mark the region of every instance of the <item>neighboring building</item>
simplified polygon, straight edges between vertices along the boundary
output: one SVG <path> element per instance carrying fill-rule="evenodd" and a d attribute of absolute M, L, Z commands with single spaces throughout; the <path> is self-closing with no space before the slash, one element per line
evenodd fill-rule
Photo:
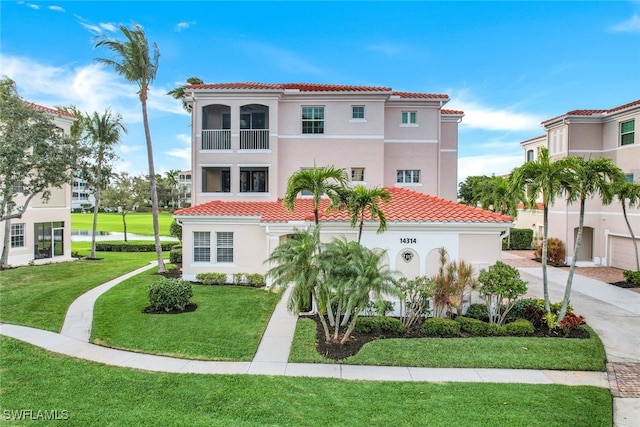
<path fill-rule="evenodd" d="M 603 157 L 612 159 L 622 170 L 629 181 L 640 181 L 640 139 L 636 132 L 636 123 L 640 122 L 640 99 L 627 104 L 607 110 L 575 110 L 554 118 L 542 122 L 546 134 L 521 143 L 525 156 L 525 161 L 536 160 L 538 147 L 547 147 L 552 161 L 568 156 L 581 156 L 585 158 Z M 631 238 L 622 214 L 620 203 L 616 199 L 610 206 L 603 206 L 597 197 L 587 201 L 581 250 L 577 255 L 577 260 L 626 269 L 635 269 L 635 254 Z M 567 250 L 567 262 L 571 262 L 577 232 L 579 216 L 579 202 L 568 205 L 560 197 L 550 209 L 549 218 L 549 236 L 559 238 L 565 243 Z M 533 228 L 535 236 L 542 236 L 542 212 L 525 211 L 520 213 L 516 222 L 516 228 Z M 637 238 L 640 233 L 640 208 L 628 209 L 628 216 Z"/>
<path fill-rule="evenodd" d="M 86 181 L 81 177 L 79 172 L 74 173 L 74 178 L 71 190 L 71 208 L 72 212 L 83 212 L 90 211 L 95 205 L 95 197 L 92 191 L 90 191 Z"/>
<path fill-rule="evenodd" d="M 282 204 L 288 178 L 294 173 L 305 168 L 332 166 L 345 169 L 353 185 L 388 187 L 394 200 L 386 207 L 388 231 L 376 235 L 377 223 L 366 224 L 362 238 L 364 246 L 387 250 L 389 266 L 411 276 L 435 273 L 438 264 L 437 249 L 444 246 L 452 260 L 464 259 L 479 269 L 492 264 L 501 257 L 501 239 L 508 234 L 511 218 L 455 203 L 457 192 L 458 125 L 464 112 L 442 109 L 449 100 L 447 95 L 398 92 L 382 87 L 300 84 L 231 83 L 186 86 L 186 100 L 192 107 L 192 207 L 176 211 L 174 216 L 183 226 L 183 276 L 192 281 L 199 272 L 264 273 L 268 268 L 264 261 L 275 247 L 295 230 L 314 224 L 309 197 L 300 197 L 293 212 L 286 211 Z M 322 210 L 322 237 L 324 241 L 337 236 L 355 239 L 358 231 L 351 228 L 345 213 L 325 213 L 328 201 L 324 199 Z"/>
<path fill-rule="evenodd" d="M 178 177 L 179 199 L 179 208 L 191 206 L 191 200 L 192 194 L 191 190 L 192 184 L 192 173 L 191 169 L 186 171 L 180 171 Z"/>
<path fill-rule="evenodd" d="M 37 196 L 32 199 L 21 218 L 11 220 L 10 227 L 10 247 L 8 259 L 8 264 L 13 266 L 26 265 L 32 262 L 36 264 L 71 260 L 71 187 L 68 183 L 60 188 L 52 188 L 50 198 L 47 203 Z M 66 112 L 32 104 L 31 105 L 35 108 L 51 115 L 55 125 L 61 129 L 65 134 L 69 134 L 71 125 L 76 117 Z M 24 203 L 25 197 L 22 193 L 21 184 L 16 184 L 16 191 L 18 195 L 14 200 L 19 204 Z M 4 238 L 4 223 L 0 229 L 0 243 Z"/>

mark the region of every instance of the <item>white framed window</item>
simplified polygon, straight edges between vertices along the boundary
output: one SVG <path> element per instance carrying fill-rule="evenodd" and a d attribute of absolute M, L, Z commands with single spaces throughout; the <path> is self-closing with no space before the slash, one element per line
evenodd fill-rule
<path fill-rule="evenodd" d="M 302 106 L 302 134 L 324 134 L 324 106 Z"/>
<path fill-rule="evenodd" d="M 15 181 L 13 185 L 13 192 L 16 193 L 24 193 L 24 183 L 21 181 Z"/>
<path fill-rule="evenodd" d="M 401 114 L 401 123 L 404 124 L 415 124 L 417 123 L 416 118 L 417 112 L 415 111 L 402 111 Z"/>
<path fill-rule="evenodd" d="M 193 232 L 193 262 L 211 262 L 210 237 L 210 232 Z"/>
<path fill-rule="evenodd" d="M 233 232 L 216 232 L 216 262 L 221 263 L 233 263 L 234 258 L 233 255 Z"/>
<path fill-rule="evenodd" d="M 10 231 L 10 247 L 14 248 L 25 247 L 25 223 L 12 223 Z"/>
<path fill-rule="evenodd" d="M 397 183 L 420 183 L 420 170 L 397 170 Z"/>
<path fill-rule="evenodd" d="M 351 168 L 351 181 L 355 181 L 360 182 L 365 181 L 365 176 L 364 171 L 365 173 L 365 168 L 361 167 L 353 167 L 355 168 Z"/>
<path fill-rule="evenodd" d="M 627 173 L 629 174 L 625 174 L 625 178 L 626 182 L 634 182 L 634 174 L 632 173 Z"/>
<path fill-rule="evenodd" d="M 620 146 L 634 144 L 635 120 L 631 120 L 620 123 Z"/>
<path fill-rule="evenodd" d="M 534 159 L 534 150 L 532 149 L 528 149 L 526 153 L 526 161 L 529 162 L 533 161 Z"/>
<path fill-rule="evenodd" d="M 365 107 L 362 105 L 353 105 L 352 108 L 352 119 L 364 119 L 365 117 Z"/>

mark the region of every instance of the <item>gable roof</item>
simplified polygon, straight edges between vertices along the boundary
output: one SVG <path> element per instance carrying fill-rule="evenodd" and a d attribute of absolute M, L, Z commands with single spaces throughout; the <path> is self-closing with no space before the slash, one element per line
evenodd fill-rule
<path fill-rule="evenodd" d="M 611 109 L 579 109 L 570 111 L 566 113 L 546 120 L 540 123 L 544 126 L 544 125 L 553 123 L 563 118 L 567 118 L 571 116 L 588 117 L 602 117 L 628 109 L 633 107 L 640 106 L 640 100 L 638 100 L 619 106 L 615 107 Z"/>
<path fill-rule="evenodd" d="M 397 187 L 388 188 L 393 198 L 389 204 L 382 204 L 381 209 L 384 213 L 388 222 L 472 223 L 509 223 L 513 221 L 512 217 L 499 214 L 436 197 Z M 176 211 L 173 215 L 180 216 L 237 217 L 247 216 L 258 217 L 261 223 L 279 223 L 293 221 L 314 221 L 312 198 L 296 198 L 293 211 L 289 211 L 284 207 L 282 199 L 275 201 L 258 201 L 254 202 L 217 200 Z M 350 220 L 349 215 L 343 211 L 328 211 L 329 200 L 325 198 L 321 202 L 319 211 L 321 221 L 332 222 L 345 222 Z"/>

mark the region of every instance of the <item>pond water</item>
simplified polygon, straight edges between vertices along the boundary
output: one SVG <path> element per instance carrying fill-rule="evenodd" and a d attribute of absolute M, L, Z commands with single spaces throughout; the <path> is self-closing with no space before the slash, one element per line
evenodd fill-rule
<path fill-rule="evenodd" d="M 86 242 L 92 240 L 92 230 L 71 230 L 71 241 L 78 242 Z M 98 231 L 96 237 L 96 241 L 119 240 L 124 241 L 124 233 L 120 232 L 108 232 Z M 127 233 L 127 240 L 146 240 L 153 241 L 155 236 L 149 235 L 142 235 L 131 233 Z M 177 241 L 178 239 L 168 236 L 160 236 L 162 241 Z"/>

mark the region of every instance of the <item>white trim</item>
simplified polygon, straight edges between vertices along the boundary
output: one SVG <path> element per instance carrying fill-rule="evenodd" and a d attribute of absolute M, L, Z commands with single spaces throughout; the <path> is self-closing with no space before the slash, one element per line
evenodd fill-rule
<path fill-rule="evenodd" d="M 217 164 L 213 163 L 211 164 L 207 163 L 201 164 L 203 163 L 197 165 L 201 168 L 206 167 L 232 167 L 235 165 L 231 164 Z M 192 175 L 193 177 L 193 172 Z"/>
<path fill-rule="evenodd" d="M 223 198 L 235 196 L 232 192 L 199 192 L 201 193 L 197 193 L 199 198 L 200 197 L 223 197 Z"/>
<path fill-rule="evenodd" d="M 240 167 L 270 167 L 272 166 L 271 163 L 238 163 L 237 166 Z"/>
<path fill-rule="evenodd" d="M 301 134 L 297 135 L 280 135 L 279 138 L 282 139 L 360 139 L 364 140 L 369 139 L 384 139 L 384 135 L 359 135 L 361 134 L 353 135 L 342 135 L 320 134 Z"/>
<path fill-rule="evenodd" d="M 385 144 L 386 143 L 419 143 L 436 144 L 440 142 L 436 139 L 384 139 Z"/>
<path fill-rule="evenodd" d="M 269 154 L 273 151 L 270 149 L 240 149 L 235 152 L 240 153 L 248 153 L 265 154 Z"/>
<path fill-rule="evenodd" d="M 419 126 L 419 124 L 415 123 L 401 123 L 399 126 L 399 127 L 403 128 L 418 128 Z"/>
<path fill-rule="evenodd" d="M 422 187 L 423 185 L 423 184 L 419 182 L 417 183 L 413 183 L 395 182 L 396 186 L 401 187 Z"/>
<path fill-rule="evenodd" d="M 440 149 L 440 152 L 458 152 L 458 150 L 456 149 Z"/>
<path fill-rule="evenodd" d="M 198 152 L 204 154 L 212 153 L 213 154 L 234 153 L 232 149 L 224 150 L 216 150 L 212 149 L 212 150 L 199 149 Z"/>
<path fill-rule="evenodd" d="M 262 192 L 240 192 L 236 194 L 236 196 L 241 197 L 271 197 L 271 193 L 269 192 L 264 193 Z"/>
<path fill-rule="evenodd" d="M 362 118 L 356 119 L 353 118 L 348 121 L 351 123 L 367 123 L 367 119 L 366 118 Z"/>

